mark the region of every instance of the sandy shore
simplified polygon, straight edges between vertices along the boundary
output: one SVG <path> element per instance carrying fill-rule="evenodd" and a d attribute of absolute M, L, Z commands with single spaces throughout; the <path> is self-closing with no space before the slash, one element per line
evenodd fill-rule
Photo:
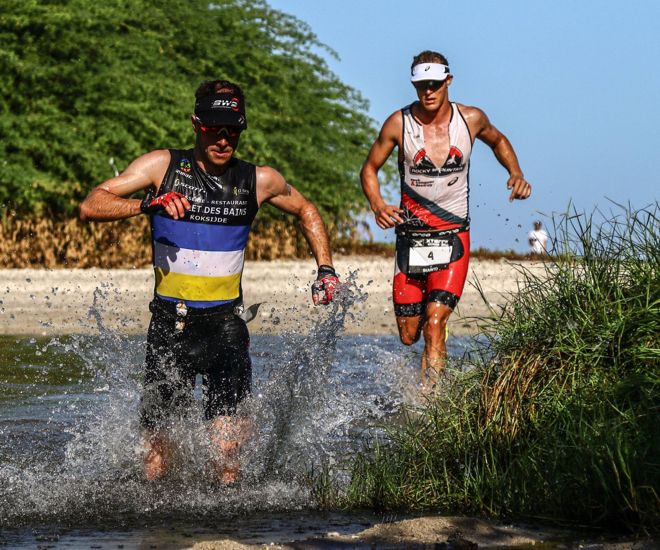
<path fill-rule="evenodd" d="M 649 550 L 659 548 L 657 542 L 650 540 L 622 540 L 607 542 L 594 535 L 586 536 L 558 528 L 542 527 L 538 525 L 485 520 L 473 518 L 433 516 L 380 523 L 368 528 L 344 529 L 310 537 L 299 535 L 286 542 L 282 541 L 279 533 L 274 532 L 271 537 L 275 542 L 256 544 L 247 544 L 228 537 L 217 537 L 212 541 L 212 535 L 199 535 L 194 538 L 195 542 L 188 547 L 194 550 L 250 550 L 258 548 L 277 550 L 343 550 L 399 549 L 474 550 L 478 548 L 530 548 L 535 546 L 542 548 L 581 548 L 593 550 Z"/>
<path fill-rule="evenodd" d="M 465 550 L 478 547 L 505 547 L 531 545 L 552 540 L 557 541 L 559 537 L 557 532 L 545 529 L 509 525 L 472 518 L 448 517 L 436 516 L 379 523 L 367 528 L 351 526 L 328 531 L 322 535 L 307 537 L 294 535 L 289 541 L 282 541 L 277 533 L 273 533 L 274 544 L 246 544 L 230 539 L 202 540 L 210 535 L 195 537 L 200 539 L 190 547 L 194 550 L 222 550 L 245 549 L 261 547 L 277 549 L 320 550 L 348 548 L 367 549 L 382 547 L 389 548 L 421 548 L 425 546 L 432 548 L 443 545 Z"/>
<path fill-rule="evenodd" d="M 0 334 L 44 335 L 98 331 L 97 319 L 101 319 L 104 325 L 113 329 L 120 327 L 127 332 L 141 332 L 146 330 L 150 316 L 148 304 L 153 294 L 153 271 L 149 269 L 119 270 L 92 269 L 2 269 L 0 273 Z M 310 286 L 314 279 L 315 262 L 309 261 L 246 262 L 243 283 L 246 305 L 262 303 L 258 316 L 250 325 L 251 333 L 274 332 L 304 326 L 305 320 L 323 313 L 323 308 L 314 308 L 311 301 Z M 397 334 L 391 298 L 393 258 L 347 256 L 336 258 L 335 264 L 342 280 L 346 280 L 351 272 L 359 291 L 368 293 L 368 298 L 351 309 L 356 319 L 346 324 L 346 332 L 353 334 Z M 477 261 L 471 261 L 467 284 L 457 310 L 450 320 L 450 332 L 458 336 L 475 332 L 474 319 L 486 316 L 489 311 L 474 285 L 478 281 L 492 305 L 498 310 L 517 289 L 517 264 L 504 261 Z"/>

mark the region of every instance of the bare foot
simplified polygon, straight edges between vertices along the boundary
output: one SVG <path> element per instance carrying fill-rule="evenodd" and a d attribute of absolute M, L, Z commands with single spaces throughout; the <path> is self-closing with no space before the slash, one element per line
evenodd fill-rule
<path fill-rule="evenodd" d="M 226 469 L 219 473 L 216 468 L 212 477 L 212 482 L 217 485 L 225 486 L 229 486 L 239 482 L 240 464 L 238 468 L 234 470 L 230 469 Z"/>
<path fill-rule="evenodd" d="M 236 483 L 240 477 L 240 449 L 250 435 L 252 427 L 249 419 L 225 416 L 214 419 L 211 429 L 211 434 L 213 470 L 212 476 L 214 483 L 225 485 Z"/>
<path fill-rule="evenodd" d="M 143 436 L 143 442 L 142 447 L 144 454 L 143 462 L 144 468 L 143 472 L 145 477 L 148 481 L 154 481 L 163 477 L 168 473 L 171 466 L 172 453 L 171 446 L 166 437 L 159 433 L 149 430 Z"/>

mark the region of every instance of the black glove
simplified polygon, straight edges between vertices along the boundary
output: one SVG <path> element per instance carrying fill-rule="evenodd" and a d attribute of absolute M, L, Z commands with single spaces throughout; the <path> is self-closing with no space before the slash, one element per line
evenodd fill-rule
<path fill-rule="evenodd" d="M 153 199 L 152 193 L 147 193 L 140 206 L 141 211 L 145 214 L 154 214 L 164 209 L 172 203 L 175 198 L 184 198 L 184 195 L 176 192 L 170 191 Z"/>
<path fill-rule="evenodd" d="M 334 293 L 341 289 L 340 282 L 333 267 L 325 265 L 321 265 L 318 269 L 318 273 L 316 281 L 312 284 L 312 293 L 314 304 L 316 305 L 320 304 L 325 305 L 331 301 Z M 320 298 L 321 291 L 325 291 L 325 296 Z"/>

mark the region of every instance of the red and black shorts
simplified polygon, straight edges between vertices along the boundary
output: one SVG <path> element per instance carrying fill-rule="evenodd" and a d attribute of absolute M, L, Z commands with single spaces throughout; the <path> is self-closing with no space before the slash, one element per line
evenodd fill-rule
<path fill-rule="evenodd" d="M 461 232 L 452 234 L 448 241 L 452 244 L 451 254 L 447 266 L 426 274 L 411 273 L 408 263 L 409 252 L 411 241 L 410 235 L 404 232 L 397 235 L 395 273 L 393 283 L 393 300 L 396 317 L 414 317 L 422 315 L 425 311 L 428 302 L 436 302 L 441 303 L 453 310 L 456 306 L 462 294 L 467 275 L 469 260 L 469 229 Z"/>

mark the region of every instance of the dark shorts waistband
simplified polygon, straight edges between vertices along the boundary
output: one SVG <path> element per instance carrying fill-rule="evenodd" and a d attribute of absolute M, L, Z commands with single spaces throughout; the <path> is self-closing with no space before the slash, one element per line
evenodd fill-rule
<path fill-rule="evenodd" d="M 235 307 L 242 303 L 240 298 L 226 304 L 204 308 L 185 307 L 186 315 L 181 315 L 180 310 L 177 306 L 180 302 L 176 302 L 162 299 L 158 296 L 154 296 L 153 300 L 149 303 L 149 308 L 152 313 L 187 321 L 194 320 L 202 320 L 217 317 L 225 317 L 234 314 Z"/>

